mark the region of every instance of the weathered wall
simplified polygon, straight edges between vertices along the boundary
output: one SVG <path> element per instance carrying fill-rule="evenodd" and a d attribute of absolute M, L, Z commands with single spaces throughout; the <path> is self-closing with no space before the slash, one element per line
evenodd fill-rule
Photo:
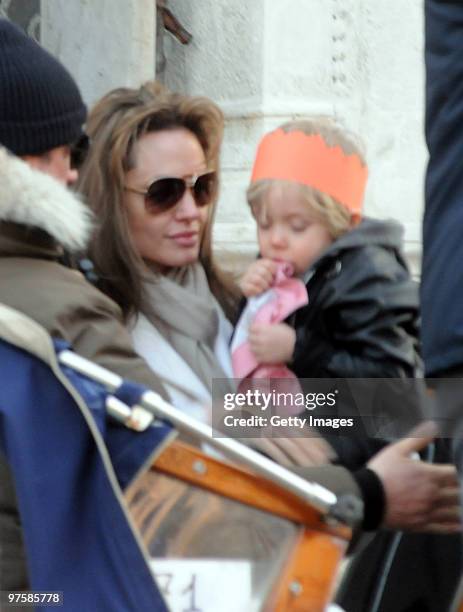
<path fill-rule="evenodd" d="M 91 104 L 112 88 L 122 86 L 137 86 L 145 80 L 155 78 L 155 41 L 156 21 L 155 0 L 42 0 L 41 13 L 42 17 L 41 42 L 70 69 L 80 85 L 87 103 Z"/>
<path fill-rule="evenodd" d="M 256 145 L 265 131 L 292 117 L 316 114 L 334 115 L 342 124 L 359 134 L 364 142 L 370 166 L 370 179 L 367 193 L 366 212 L 377 216 L 398 218 L 406 227 L 406 250 L 416 267 L 419 253 L 424 170 L 426 158 L 422 132 L 424 92 L 422 0 L 235 0 L 169 0 L 168 6 L 194 36 L 191 45 L 182 46 L 170 34 L 164 33 L 164 47 L 167 60 L 164 79 L 171 88 L 190 93 L 210 96 L 224 108 L 227 119 L 222 161 L 223 186 L 215 232 L 216 245 L 229 263 L 255 253 L 254 226 L 245 203 L 244 194 Z M 112 87 L 139 84 L 155 74 L 155 0 L 42 0 L 42 42 L 68 65 L 77 78 L 89 104 Z"/>
<path fill-rule="evenodd" d="M 249 2 L 242 0 L 170 0 L 169 5 L 194 36 L 191 46 L 182 47 L 169 37 L 165 42 L 167 61 L 165 80 L 172 88 L 191 93 L 208 95 L 219 103 L 226 112 L 227 120 L 223 158 L 223 187 L 215 236 L 218 247 L 229 253 L 253 253 L 254 228 L 245 205 L 244 193 L 256 144 L 264 131 L 292 117 L 316 114 L 334 115 L 343 124 L 360 135 L 364 142 L 371 169 L 365 212 L 372 215 L 397 218 L 406 226 L 406 250 L 416 266 L 419 247 L 423 189 L 423 178 L 426 156 L 422 132 L 424 76 L 422 53 L 423 39 L 422 0 L 256 0 Z"/>

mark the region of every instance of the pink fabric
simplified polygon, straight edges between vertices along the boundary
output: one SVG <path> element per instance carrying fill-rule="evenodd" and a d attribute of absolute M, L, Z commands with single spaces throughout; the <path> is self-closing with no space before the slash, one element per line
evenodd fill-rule
<path fill-rule="evenodd" d="M 232 363 L 235 377 L 241 379 L 239 390 L 262 387 L 258 381 L 272 381 L 270 389 L 276 393 L 300 393 L 301 389 L 296 376 L 288 368 L 285 364 L 259 364 L 255 358 L 250 348 L 247 336 L 237 346 L 232 342 Z M 305 285 L 301 280 L 292 278 L 293 269 L 291 265 L 283 263 L 278 265 L 278 267 L 272 288 L 268 290 L 268 301 L 258 309 L 252 318 L 252 323 L 274 324 L 282 322 L 291 314 L 308 303 L 308 297 Z M 253 309 L 256 300 L 265 300 L 266 294 L 254 298 L 250 298 L 237 326 L 240 330 L 240 323 L 249 316 L 248 309 Z M 285 406 L 283 413 L 289 415 L 301 412 L 300 406 Z"/>

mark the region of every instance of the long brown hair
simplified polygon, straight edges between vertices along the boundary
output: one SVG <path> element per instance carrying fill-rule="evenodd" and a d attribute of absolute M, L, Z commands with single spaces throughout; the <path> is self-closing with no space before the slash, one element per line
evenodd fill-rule
<path fill-rule="evenodd" d="M 144 268 L 142 260 L 131 239 L 126 208 L 123 204 L 123 190 L 126 172 L 134 166 L 133 148 L 138 139 L 145 133 L 182 127 L 192 132 L 197 138 L 204 152 L 208 167 L 219 169 L 219 155 L 223 132 L 223 114 L 212 101 L 202 97 L 193 97 L 170 92 L 159 83 L 153 81 L 144 84 L 140 89 L 118 88 L 105 95 L 93 108 L 87 120 L 87 132 L 91 143 L 89 152 L 81 169 L 78 187 L 96 214 L 98 224 L 90 248 L 90 254 L 100 279 L 100 288 L 119 304 L 126 318 L 139 312 L 146 312 L 149 307 L 143 290 Z M 219 301 L 228 316 L 232 318 L 236 299 L 236 291 L 230 278 L 216 266 L 212 254 L 211 233 L 216 207 L 216 197 L 211 206 L 204 230 L 199 258 L 206 272 L 211 290 Z"/>

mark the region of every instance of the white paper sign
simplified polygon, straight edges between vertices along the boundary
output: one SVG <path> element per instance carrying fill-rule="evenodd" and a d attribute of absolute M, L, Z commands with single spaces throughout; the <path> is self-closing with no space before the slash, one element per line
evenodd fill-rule
<path fill-rule="evenodd" d="M 244 612 L 253 612 L 259 610 L 259 605 L 252 601 L 251 572 L 251 562 L 244 560 L 232 561 L 228 560 L 180 559 L 170 559 L 158 558 L 151 560 L 151 569 L 171 612 Z"/>

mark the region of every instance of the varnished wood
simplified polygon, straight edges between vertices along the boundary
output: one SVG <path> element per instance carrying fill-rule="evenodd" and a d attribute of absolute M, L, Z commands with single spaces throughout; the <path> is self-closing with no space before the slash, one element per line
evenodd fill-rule
<path fill-rule="evenodd" d="M 162 454 L 157 458 L 152 468 L 169 475 L 174 476 L 195 485 L 259 509 L 290 520 L 296 523 L 309 526 L 319 531 L 336 535 L 346 540 L 351 538 L 351 530 L 346 527 L 331 527 L 324 522 L 317 511 L 291 493 L 283 490 L 275 484 L 240 467 L 220 461 L 205 455 L 200 450 L 182 442 L 176 441 L 164 450 Z M 205 472 L 197 471 L 193 468 L 198 461 L 205 466 Z"/>
<path fill-rule="evenodd" d="M 196 448 L 182 442 L 176 441 L 161 453 L 152 466 L 127 489 L 125 496 L 129 510 L 151 557 L 180 558 L 203 558 L 247 559 L 251 562 L 270 561 L 268 578 L 270 590 L 266 592 L 262 610 L 266 612 L 323 612 L 331 600 L 339 566 L 351 535 L 351 530 L 345 527 L 333 528 L 324 523 L 319 513 L 294 495 L 238 466 L 220 461 L 206 455 Z"/>
<path fill-rule="evenodd" d="M 328 535 L 315 532 L 309 529 L 304 529 L 296 543 L 291 557 L 285 565 L 285 569 L 265 607 L 265 612 L 323 612 L 331 600 L 338 568 L 346 549 L 346 542 Z"/>

